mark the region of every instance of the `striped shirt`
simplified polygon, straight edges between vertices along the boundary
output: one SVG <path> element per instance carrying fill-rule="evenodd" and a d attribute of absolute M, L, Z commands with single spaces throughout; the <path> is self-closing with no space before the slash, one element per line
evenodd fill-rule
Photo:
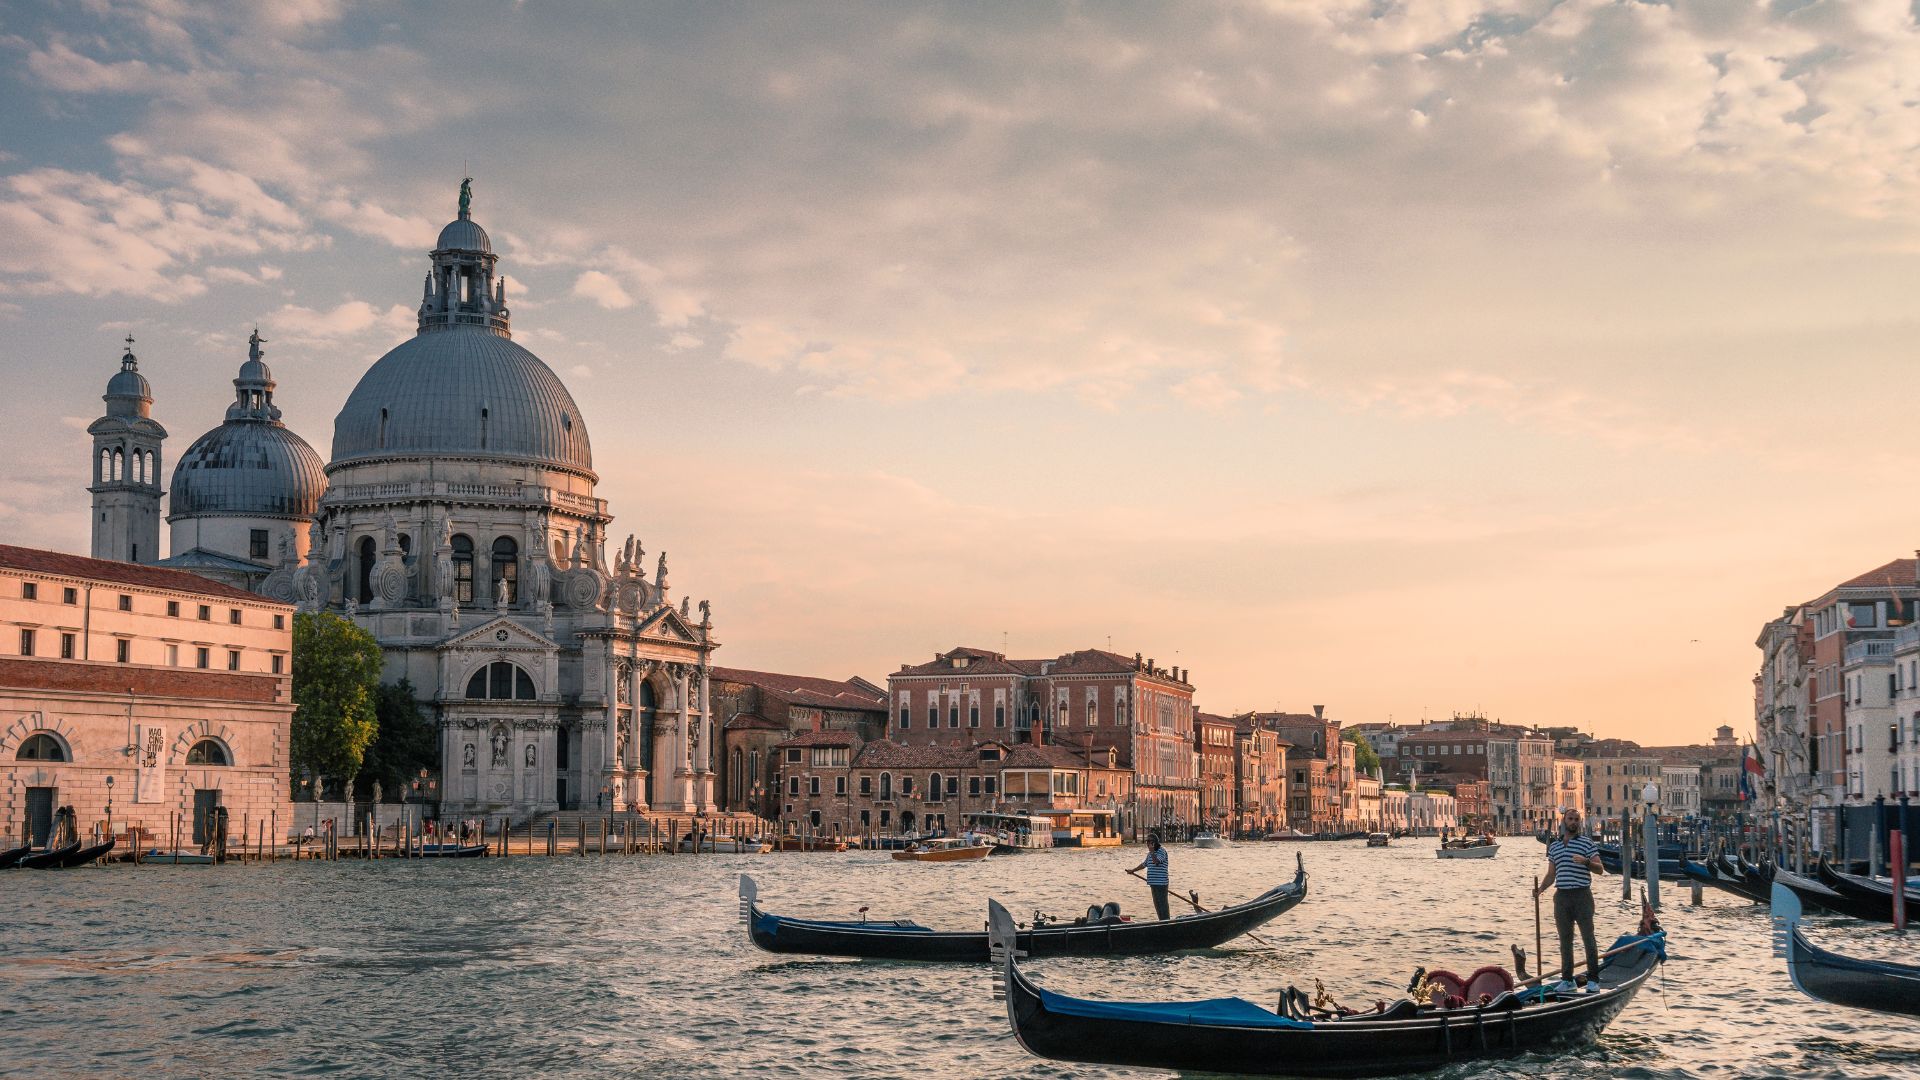
<path fill-rule="evenodd" d="M 1587 861 L 1598 853 L 1598 844 L 1584 834 L 1571 839 L 1557 838 L 1548 845 L 1547 856 L 1555 871 L 1555 884 L 1557 889 L 1585 889 L 1591 886 L 1591 873 Z"/>
<path fill-rule="evenodd" d="M 1169 860 L 1167 850 L 1163 847 L 1149 852 L 1146 857 L 1146 881 L 1151 886 L 1168 886 L 1169 882 L 1168 872 Z"/>

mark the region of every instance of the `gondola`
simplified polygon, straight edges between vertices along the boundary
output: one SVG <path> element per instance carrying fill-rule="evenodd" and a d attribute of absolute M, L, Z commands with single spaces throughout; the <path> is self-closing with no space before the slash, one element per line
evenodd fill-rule
<path fill-rule="evenodd" d="M 488 852 L 487 845 L 482 843 L 463 844 L 449 842 L 445 843 L 425 843 L 417 845 L 413 850 L 412 857 L 421 858 L 476 858 L 485 856 Z"/>
<path fill-rule="evenodd" d="M 1680 863 L 1689 880 L 1695 883 L 1707 885 L 1757 903 L 1767 902 L 1766 893 L 1749 885 L 1743 877 L 1736 879 L 1728 877 L 1714 864 L 1705 864 L 1682 858 Z"/>
<path fill-rule="evenodd" d="M 1842 895 L 1813 879 L 1776 867 L 1769 882 L 1769 897 L 1772 883 L 1784 885 L 1804 904 L 1820 908 L 1833 913 L 1871 920 L 1891 921 L 1891 903 L 1883 910 L 1864 911 L 1867 905 Z"/>
<path fill-rule="evenodd" d="M 31 845 L 25 845 L 0 852 L 0 869 L 12 868 L 32 851 Z"/>
<path fill-rule="evenodd" d="M 1072 998 L 1035 985 L 1018 966 L 1019 948 L 1006 948 L 1016 933 L 1007 910 L 993 902 L 989 917 L 996 934 L 996 961 L 1013 1033 L 1031 1054 L 1054 1060 L 1192 1072 L 1331 1077 L 1379 1076 L 1425 1071 L 1463 1062 L 1562 1051 L 1590 1043 L 1626 1007 L 1664 954 L 1664 933 L 1621 940 L 1620 951 L 1601 964 L 1600 992 L 1567 994 L 1506 991 L 1480 1005 L 1436 1009 L 1405 998 L 1385 1011 L 1328 1019 L 1304 1019 L 1280 1014 L 1239 997 L 1183 1002 L 1113 1002 Z"/>
<path fill-rule="evenodd" d="M 1215 947 L 1255 929 L 1298 904 L 1306 896 L 1308 876 L 1298 855 L 1295 879 L 1242 904 L 1164 921 L 1149 918 L 1127 921 L 1118 917 L 1117 907 L 1098 918 L 1055 923 L 1018 930 L 1021 947 L 1037 955 L 1139 955 Z M 906 920 L 855 922 L 840 922 L 799 919 L 765 913 L 757 907 L 757 889 L 752 877 L 740 875 L 740 911 L 754 945 L 771 952 L 939 962 L 974 962 L 988 960 L 988 934 L 984 931 L 935 931 Z"/>
<path fill-rule="evenodd" d="M 92 862 L 111 851 L 116 842 L 112 837 L 100 843 L 80 847 L 59 859 L 48 868 L 71 868 L 85 865 Z"/>
<path fill-rule="evenodd" d="M 24 856 L 18 863 L 19 867 L 32 869 L 57 867 L 62 859 L 76 854 L 81 848 L 81 841 L 75 840 L 67 844 L 56 847 L 50 847 L 44 850 Z"/>
<path fill-rule="evenodd" d="M 1681 858 L 1678 850 L 1662 847 L 1659 860 L 1659 877 L 1669 880 L 1687 880 L 1687 875 L 1681 863 Z M 1606 873 L 1618 876 L 1623 874 L 1620 848 L 1619 844 L 1600 844 L 1597 849 Z M 1632 866 L 1632 876 L 1639 878 L 1644 877 L 1644 855 L 1634 859 Z"/>
<path fill-rule="evenodd" d="M 1820 883 L 1852 901 L 1860 903 L 1865 911 L 1878 913 L 1855 916 L 1888 922 L 1892 921 L 1893 899 L 1892 886 L 1873 879 L 1840 872 L 1829 865 L 1823 857 L 1816 865 L 1816 875 Z M 1907 922 L 1912 923 L 1920 919 L 1920 900 L 1910 888 L 1903 894 Z"/>
<path fill-rule="evenodd" d="M 1851 958 L 1816 947 L 1807 941 L 1800 927 L 1802 911 L 1798 895 L 1783 885 L 1776 885 L 1772 893 L 1775 956 L 1787 959 L 1788 973 L 1795 987 L 1808 996 L 1837 1005 L 1905 1015 L 1920 1015 L 1920 967 Z"/>

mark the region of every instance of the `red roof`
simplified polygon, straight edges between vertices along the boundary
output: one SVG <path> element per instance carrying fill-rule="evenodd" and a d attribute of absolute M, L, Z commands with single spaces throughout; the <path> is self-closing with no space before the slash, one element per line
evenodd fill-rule
<path fill-rule="evenodd" d="M 728 720 L 723 726 L 729 730 L 772 730 L 781 731 L 786 730 L 785 726 L 758 714 L 750 713 L 742 713 Z"/>
<path fill-rule="evenodd" d="M 1868 588 L 1904 586 L 1910 588 L 1916 586 L 1916 564 L 1920 561 L 1913 558 L 1899 558 L 1840 584 L 1835 588 Z"/>
<path fill-rule="evenodd" d="M 1034 676 L 1039 674 L 1043 660 L 1010 660 L 1003 654 L 973 647 L 958 646 L 936 656 L 933 660 L 917 665 L 903 665 L 895 675 L 947 675 L 962 673 L 969 676 L 1000 675 Z M 951 662 L 954 658 L 966 658 L 969 663 L 963 668 L 955 668 Z"/>
<path fill-rule="evenodd" d="M 887 696 L 856 679 L 837 680 L 714 666 L 711 670 L 711 679 L 745 684 L 776 695 L 792 703 L 821 708 L 885 713 L 887 709 Z"/>
<path fill-rule="evenodd" d="M 1024 769 L 1050 768 L 1066 770 L 1107 767 L 1107 752 L 1105 748 L 1091 750 L 1091 763 L 1086 751 L 1055 744 L 1023 744 L 1007 752 L 1002 763 L 1003 768 Z"/>
<path fill-rule="evenodd" d="M 291 609 L 292 605 L 278 603 L 260 595 L 231 587 L 187 572 L 112 560 L 102 560 L 52 551 L 0 544 L 0 567 L 35 574 L 99 581 L 193 593 L 205 596 L 279 606 Z"/>
<path fill-rule="evenodd" d="M 807 732 L 777 744 L 777 748 L 834 747 L 840 746 L 849 747 L 858 745 L 859 741 L 857 736 L 851 732 L 832 730 Z"/>
<path fill-rule="evenodd" d="M 875 741 L 862 748 L 854 764 L 863 768 L 901 768 L 992 769 L 1000 767 L 998 762 L 983 762 L 977 748 L 957 744 L 915 745 L 911 746 L 889 741 Z"/>

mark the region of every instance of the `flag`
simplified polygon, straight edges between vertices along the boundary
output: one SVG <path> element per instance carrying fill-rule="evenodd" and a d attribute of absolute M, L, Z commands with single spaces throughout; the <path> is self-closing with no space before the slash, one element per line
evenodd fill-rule
<path fill-rule="evenodd" d="M 1756 796 L 1756 778 L 1764 775 L 1764 766 L 1759 758 L 1756 748 L 1750 742 L 1744 749 L 1739 788 L 1739 801 L 1752 801 Z"/>

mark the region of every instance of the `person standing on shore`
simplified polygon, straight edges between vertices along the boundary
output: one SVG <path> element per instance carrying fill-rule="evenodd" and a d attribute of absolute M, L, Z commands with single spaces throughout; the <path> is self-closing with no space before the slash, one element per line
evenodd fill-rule
<path fill-rule="evenodd" d="M 1589 994 L 1597 991 L 1599 962 L 1594 934 L 1595 905 L 1591 888 L 1591 874 L 1603 872 L 1597 843 L 1583 834 L 1581 811 L 1570 807 L 1563 814 L 1559 833 L 1548 846 L 1547 857 L 1551 872 L 1537 887 L 1536 897 L 1550 887 L 1555 888 L 1554 917 L 1560 945 L 1562 979 L 1553 989 L 1557 992 L 1573 991 L 1573 930 L 1577 924 L 1583 940 L 1589 975 L 1586 990 Z M 1545 971 L 1542 957 L 1542 977 L 1544 982 Z"/>
<path fill-rule="evenodd" d="M 1144 870 L 1159 919 L 1163 921 L 1170 919 L 1168 894 L 1169 884 L 1169 859 L 1167 851 L 1161 844 L 1158 833 L 1154 832 L 1148 835 L 1148 852 L 1142 863 L 1131 872 L 1137 873 Z"/>

